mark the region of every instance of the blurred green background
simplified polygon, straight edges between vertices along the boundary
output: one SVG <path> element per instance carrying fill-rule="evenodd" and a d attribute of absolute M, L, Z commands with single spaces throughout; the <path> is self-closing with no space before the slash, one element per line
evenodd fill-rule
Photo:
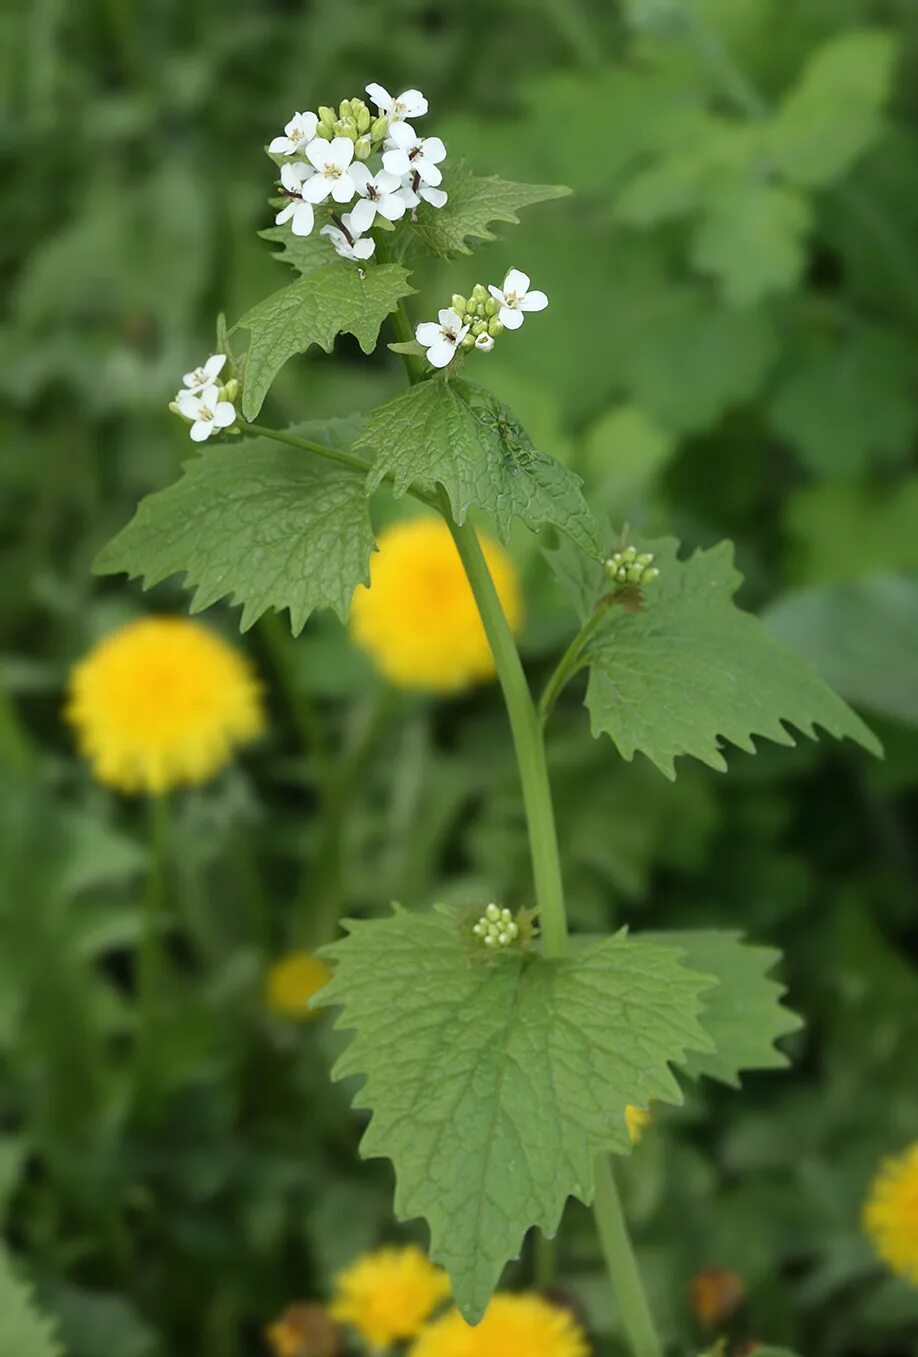
<path fill-rule="evenodd" d="M 882 736 L 884 763 L 831 743 L 730 755 L 727 776 L 686 764 L 672 786 L 642 761 L 628 766 L 590 736 L 574 685 L 549 740 L 571 913 L 576 927 L 728 925 L 787 951 L 781 974 L 807 1026 L 790 1044 L 794 1070 L 749 1078 L 741 1095 L 705 1084 L 659 1118 L 627 1166 L 626 1190 L 653 1301 L 674 1351 L 695 1351 L 713 1338 L 690 1306 L 690 1279 L 706 1265 L 735 1269 L 748 1299 L 726 1326 L 732 1341 L 782 1341 L 813 1357 L 918 1352 L 918 1290 L 883 1273 L 859 1230 L 859 1206 L 880 1158 L 918 1137 L 915 799 L 918 773 L 918 10 L 914 0 L 471 0 L 453 6 L 410 0 L 148 0 L 30 0 L 1 15 L 4 317 L 0 333 L 0 781 L 0 1222 L 71 1357 L 240 1357 L 263 1352 L 262 1326 L 292 1299 L 323 1295 L 336 1268 L 393 1230 L 388 1167 L 357 1161 L 360 1125 L 326 1075 L 338 1042 L 327 1021 L 298 1026 L 266 1011 L 263 982 L 273 960 L 315 939 L 318 918 L 440 899 L 527 898 L 529 876 L 515 767 L 496 687 L 444 703 L 387 692 L 333 619 L 314 619 L 296 643 L 270 618 L 240 640 L 267 685 L 270 733 L 219 780 L 174 799 L 169 869 L 170 978 L 157 1041 L 157 1104 L 143 1109 L 133 1097 L 135 959 L 148 857 L 145 806 L 94 784 L 60 718 L 69 666 L 114 625 L 147 610 L 183 611 L 182 591 L 92 578 L 90 560 L 147 492 L 170 483 L 190 451 L 185 429 L 165 411 L 182 372 L 211 350 L 216 311 L 234 318 L 289 278 L 256 232 L 270 224 L 271 166 L 261 149 L 294 111 L 358 94 L 368 81 L 423 88 L 432 106 L 424 127 L 480 172 L 571 185 L 576 196 L 533 211 L 480 254 L 421 274 L 415 319 L 516 263 L 551 297 L 550 313 L 476 372 L 510 403 L 539 445 L 579 469 L 599 510 L 695 545 L 733 537 L 746 582 L 740 600 L 814 661 Z M 285 368 L 263 417 L 274 424 L 365 410 L 402 388 L 403 374 L 384 348 L 367 360 L 351 341 Z M 586 1212 L 571 1210 L 559 1250 L 560 1282 L 585 1308 L 599 1351 L 619 1352 L 617 1323 Z M 534 678 L 547 673 L 571 625 L 533 540 L 513 543 L 528 598 L 524 656 Z M 300 718 L 309 710 L 348 777 L 345 796 L 327 797 Z M 755 130 L 782 119 L 791 150 L 784 177 L 763 171 Z M 220 605 L 206 621 L 235 640 L 235 614 Z M 509 1281 L 532 1279 L 528 1253 Z"/>

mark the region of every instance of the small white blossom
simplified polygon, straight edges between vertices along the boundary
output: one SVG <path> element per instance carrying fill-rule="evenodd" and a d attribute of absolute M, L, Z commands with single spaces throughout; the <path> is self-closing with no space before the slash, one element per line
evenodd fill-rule
<path fill-rule="evenodd" d="M 284 129 L 284 135 L 276 137 L 271 141 L 268 148 L 271 153 L 293 155 L 303 151 L 315 136 L 319 119 L 313 111 L 303 113 L 295 113 Z"/>
<path fill-rule="evenodd" d="M 233 403 L 219 399 L 219 389 L 215 383 L 198 392 L 183 390 L 177 394 L 175 402 L 181 414 L 192 422 L 190 433 L 191 439 L 196 442 L 203 442 L 213 434 L 234 424 L 236 419 L 236 411 Z"/>
<path fill-rule="evenodd" d="M 354 222 L 355 213 L 343 214 L 341 219 L 344 230 L 332 225 L 327 225 L 321 228 L 320 234 L 328 237 L 338 254 L 344 258 L 359 262 L 370 258 L 375 250 L 375 241 L 371 239 L 361 239 Z"/>
<path fill-rule="evenodd" d="M 506 329 L 515 330 L 522 326 L 525 312 L 541 311 L 548 306 L 548 298 L 543 291 L 529 291 L 530 277 L 518 270 L 510 269 L 505 278 L 501 289 L 489 284 L 489 291 L 492 297 L 500 303 L 498 318 Z"/>
<path fill-rule="evenodd" d="M 434 187 L 441 183 L 442 173 L 438 166 L 446 157 L 446 147 L 439 137 L 420 138 L 406 122 L 396 122 L 390 128 L 385 150 L 382 158 L 384 169 L 400 178 L 407 175 L 417 176 L 419 182 Z"/>
<path fill-rule="evenodd" d="M 210 356 L 203 365 L 190 372 L 184 374 L 183 381 L 186 388 L 193 392 L 198 392 L 213 384 L 216 378 L 224 367 L 226 360 L 226 354 L 216 354 Z"/>
<path fill-rule="evenodd" d="M 281 168 L 281 184 L 290 196 L 290 200 L 278 213 L 275 218 L 275 223 L 280 226 L 289 220 L 294 234 L 298 236 L 308 236 L 312 231 L 314 224 L 314 211 L 312 203 L 302 197 L 303 184 L 313 177 L 313 171 L 311 167 L 300 162 L 284 164 Z"/>
<path fill-rule="evenodd" d="M 353 208 L 351 215 L 358 232 L 364 232 L 371 227 L 378 213 L 390 221 L 401 219 L 406 210 L 406 202 L 400 191 L 401 183 L 397 177 L 382 169 L 374 176 L 365 164 L 359 163 L 352 166 L 351 176 L 362 199 Z"/>
<path fill-rule="evenodd" d="M 416 191 L 411 182 L 413 176 L 409 176 L 402 184 L 401 192 L 409 209 L 415 209 L 423 199 L 436 209 L 442 208 L 448 200 L 447 191 L 420 182 Z"/>
<path fill-rule="evenodd" d="M 463 323 L 459 315 L 453 309 L 441 309 L 438 314 L 439 323 L 427 322 L 418 325 L 416 329 L 416 340 L 427 349 L 427 358 L 431 365 L 438 368 L 446 367 L 451 361 L 459 345 L 468 333 L 469 325 Z"/>
<path fill-rule="evenodd" d="M 480 351 L 484 352 L 488 352 L 492 350 L 494 346 L 494 338 L 487 332 L 483 332 L 476 337 L 475 342 L 475 348 Z"/>
<path fill-rule="evenodd" d="M 513 918 L 511 911 L 507 908 L 501 909 L 491 902 L 472 929 L 472 933 L 489 949 L 509 947 L 519 936 L 519 926 Z"/>
<path fill-rule="evenodd" d="M 406 118 L 412 118 L 424 115 L 428 110 L 428 101 L 418 89 L 407 89 L 396 97 L 391 96 L 384 87 L 376 83 L 371 83 L 366 88 L 366 92 L 377 107 L 380 114 L 389 118 L 390 122 L 396 122 Z"/>
<path fill-rule="evenodd" d="M 348 137 L 336 137 L 330 142 L 318 138 L 310 143 L 306 150 L 306 155 L 316 173 L 303 184 L 302 194 L 305 199 L 315 204 L 323 202 L 330 196 L 339 204 L 349 203 L 355 195 L 356 185 L 351 172 L 351 167 L 354 155 L 354 143 Z"/>

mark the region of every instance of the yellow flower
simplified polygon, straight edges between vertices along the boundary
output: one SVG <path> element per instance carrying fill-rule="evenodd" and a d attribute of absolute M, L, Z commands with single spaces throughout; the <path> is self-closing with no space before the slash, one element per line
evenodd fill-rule
<path fill-rule="evenodd" d="M 371 587 L 359 586 L 353 600 L 351 618 L 352 633 L 358 644 L 368 652 L 384 675 L 397 686 L 451 693 L 494 676 L 494 666 L 486 636 L 454 542 L 444 521 L 434 517 L 419 517 L 394 524 L 379 535 L 379 551 L 371 558 Z M 522 608 L 518 580 L 512 560 L 499 544 L 481 534 L 481 545 L 510 626 L 515 630 L 520 626 Z"/>
<path fill-rule="evenodd" d="M 633 1105 L 627 1105 L 625 1111 L 625 1119 L 632 1146 L 637 1144 L 641 1141 L 644 1131 L 652 1118 L 650 1112 Z"/>
<path fill-rule="evenodd" d="M 309 1008 L 311 998 L 322 989 L 331 977 L 330 969 L 324 962 L 310 952 L 301 951 L 292 953 L 276 962 L 270 969 L 266 981 L 265 1001 L 269 1009 L 279 1016 L 293 1019 L 308 1020 L 318 1016 L 319 1010 Z"/>
<path fill-rule="evenodd" d="M 555 1305 L 535 1294 L 500 1294 L 492 1299 L 480 1324 L 472 1327 L 455 1310 L 426 1327 L 410 1351 L 410 1357 L 589 1357 L 589 1345 L 585 1334 L 570 1311 Z"/>
<path fill-rule="evenodd" d="M 259 685 L 246 659 L 206 628 L 181 617 L 143 618 L 120 628 L 95 646 L 73 669 L 65 715 L 77 731 L 80 750 L 91 762 L 96 778 L 125 792 L 161 793 L 183 783 L 199 784 L 215 774 L 229 759 L 234 746 L 258 736 L 264 724 Z"/>
<path fill-rule="evenodd" d="M 918 1286 L 918 1140 L 900 1155 L 885 1159 L 874 1181 L 863 1210 L 863 1225 L 877 1253 L 889 1267 L 912 1283 Z"/>
<path fill-rule="evenodd" d="M 383 1348 L 416 1335 L 435 1308 L 450 1295 L 449 1281 L 444 1271 L 432 1265 L 417 1246 L 384 1247 L 363 1256 L 336 1277 L 334 1297 L 328 1311 L 334 1320 L 354 1327 L 371 1347 Z"/>
<path fill-rule="evenodd" d="M 309 1303 L 300 1303 L 289 1306 L 280 1317 L 265 1328 L 265 1337 L 275 1357 L 337 1357 L 341 1350 L 340 1333 L 321 1305 Z"/>

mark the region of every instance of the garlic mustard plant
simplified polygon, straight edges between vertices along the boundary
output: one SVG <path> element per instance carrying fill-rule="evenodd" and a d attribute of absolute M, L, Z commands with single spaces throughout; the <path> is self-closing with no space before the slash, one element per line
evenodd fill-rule
<path fill-rule="evenodd" d="M 428 1221 L 431 1259 L 446 1272 L 457 1309 L 419 1336 L 417 1354 L 521 1351 L 545 1322 L 537 1306 L 490 1303 L 508 1261 L 518 1256 L 528 1233 L 550 1238 L 560 1229 L 569 1196 L 592 1206 L 621 1321 L 635 1357 L 660 1357 L 660 1343 L 631 1248 L 616 1181 L 647 1108 L 681 1102 L 685 1082 L 708 1077 L 735 1088 L 742 1072 L 786 1064 L 775 1042 L 799 1026 L 769 974 L 777 955 L 730 932 L 621 932 L 606 936 L 571 936 L 544 734 L 562 693 L 579 688 L 595 735 L 607 735 L 626 762 L 639 752 L 667 778 L 686 757 L 725 770 L 727 745 L 754 753 L 757 738 L 785 745 L 821 730 L 878 752 L 875 736 L 818 675 L 733 602 L 740 581 L 728 543 L 684 554 L 676 540 L 613 531 L 594 517 L 576 474 L 531 439 L 519 417 L 479 381 L 480 359 L 549 303 L 521 267 L 494 283 L 473 282 L 465 256 L 525 207 L 557 198 L 567 190 L 480 176 L 448 160 L 440 137 L 419 134 L 411 120 L 429 116 L 427 98 L 412 87 L 395 97 L 373 82 L 366 87 L 376 113 L 359 97 L 295 114 L 267 148 L 281 174 L 274 226 L 264 232 L 298 276 L 218 333 L 217 350 L 172 403 L 203 447 L 174 485 L 149 498 L 98 558 L 96 570 L 158 580 L 181 573 L 198 610 L 226 597 L 240 606 L 243 630 L 269 610 L 287 610 L 296 636 L 316 609 L 331 608 L 344 622 L 354 602 L 352 635 L 393 683 L 445 694 L 497 675 L 515 751 L 532 868 L 528 898 L 496 903 L 497 884 L 477 902 L 408 911 L 381 899 L 376 916 L 348 922 L 322 956 L 334 974 L 315 1002 L 336 1008 L 349 1041 L 332 1074 L 361 1079 L 354 1104 L 369 1115 L 361 1152 L 394 1164 L 399 1215 Z M 408 379 L 404 391 L 357 419 L 274 428 L 255 422 L 273 382 L 287 360 L 351 334 L 369 355 L 386 324 Z M 506 545 L 515 526 L 539 534 L 543 557 L 572 608 L 571 636 L 537 699 L 516 644 L 521 592 L 506 550 L 478 529 L 479 522 Z M 455 291 L 433 321 L 409 315 L 417 263 L 453 260 Z M 893 1192 L 870 1214 L 871 1228 L 904 1267 L 910 1261 Z M 394 497 L 410 496 L 422 513 L 376 534 L 373 497 L 382 486 Z M 342 1279 L 342 1303 L 360 1324 L 363 1288 L 379 1281 L 379 1259 L 366 1274 Z M 558 1357 L 583 1351 L 579 1330 L 558 1320 Z M 404 1337 L 387 1321 L 370 1341 Z M 467 1346 L 468 1326 L 483 1319 L 478 1346 Z"/>

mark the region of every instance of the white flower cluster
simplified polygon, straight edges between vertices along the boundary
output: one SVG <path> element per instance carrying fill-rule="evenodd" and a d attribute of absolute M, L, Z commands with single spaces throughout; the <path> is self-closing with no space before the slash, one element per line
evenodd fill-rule
<path fill-rule="evenodd" d="M 505 277 L 502 286 L 476 284 L 469 298 L 454 293 L 450 307 L 439 310 L 437 322 L 424 322 L 416 327 L 415 338 L 427 351 L 426 356 L 431 365 L 438 368 L 446 367 L 458 351 L 476 350 L 488 353 L 504 329 L 517 330 L 522 326 L 525 313 L 544 310 L 549 304 L 545 292 L 530 289 L 530 277 L 517 269 L 510 269 Z"/>
<path fill-rule="evenodd" d="M 654 554 L 649 552 L 638 553 L 635 547 L 629 546 L 613 553 L 604 563 L 604 568 L 608 577 L 617 583 L 639 585 L 648 585 L 659 577 L 660 573 L 659 569 L 653 565 Z"/>
<path fill-rule="evenodd" d="M 407 120 L 425 115 L 429 103 L 419 90 L 409 89 L 394 98 L 379 84 L 369 84 L 365 90 L 379 111 L 375 119 L 362 99 L 343 100 L 338 110 L 322 106 L 318 112 L 295 113 L 281 135 L 270 141 L 268 152 L 290 158 L 281 165 L 281 190 L 289 201 L 274 218 L 278 226 L 288 222 L 295 236 L 310 236 L 315 226 L 316 208 L 328 203 L 332 221 L 320 228 L 340 256 L 361 263 L 375 252 L 376 242 L 366 234 L 376 225 L 396 223 L 409 211 L 414 212 L 422 201 L 441 209 L 448 197 L 440 186 L 446 149 L 440 137 L 420 137 Z M 350 212 L 338 211 L 352 204 Z M 375 156 L 380 163 L 368 163 Z"/>
<path fill-rule="evenodd" d="M 492 949 L 499 949 L 508 947 L 519 938 L 519 927 L 509 909 L 499 907 L 493 902 L 488 904 L 484 912 L 472 929 L 473 934 L 481 940 L 485 947 Z"/>
<path fill-rule="evenodd" d="M 189 422 L 191 440 L 202 443 L 213 434 L 231 428 L 236 422 L 237 414 L 234 403 L 239 390 L 235 378 L 224 384 L 216 382 L 226 363 L 226 354 L 214 354 L 201 366 L 185 374 L 183 380 L 184 385 L 170 404 L 169 408 Z"/>

